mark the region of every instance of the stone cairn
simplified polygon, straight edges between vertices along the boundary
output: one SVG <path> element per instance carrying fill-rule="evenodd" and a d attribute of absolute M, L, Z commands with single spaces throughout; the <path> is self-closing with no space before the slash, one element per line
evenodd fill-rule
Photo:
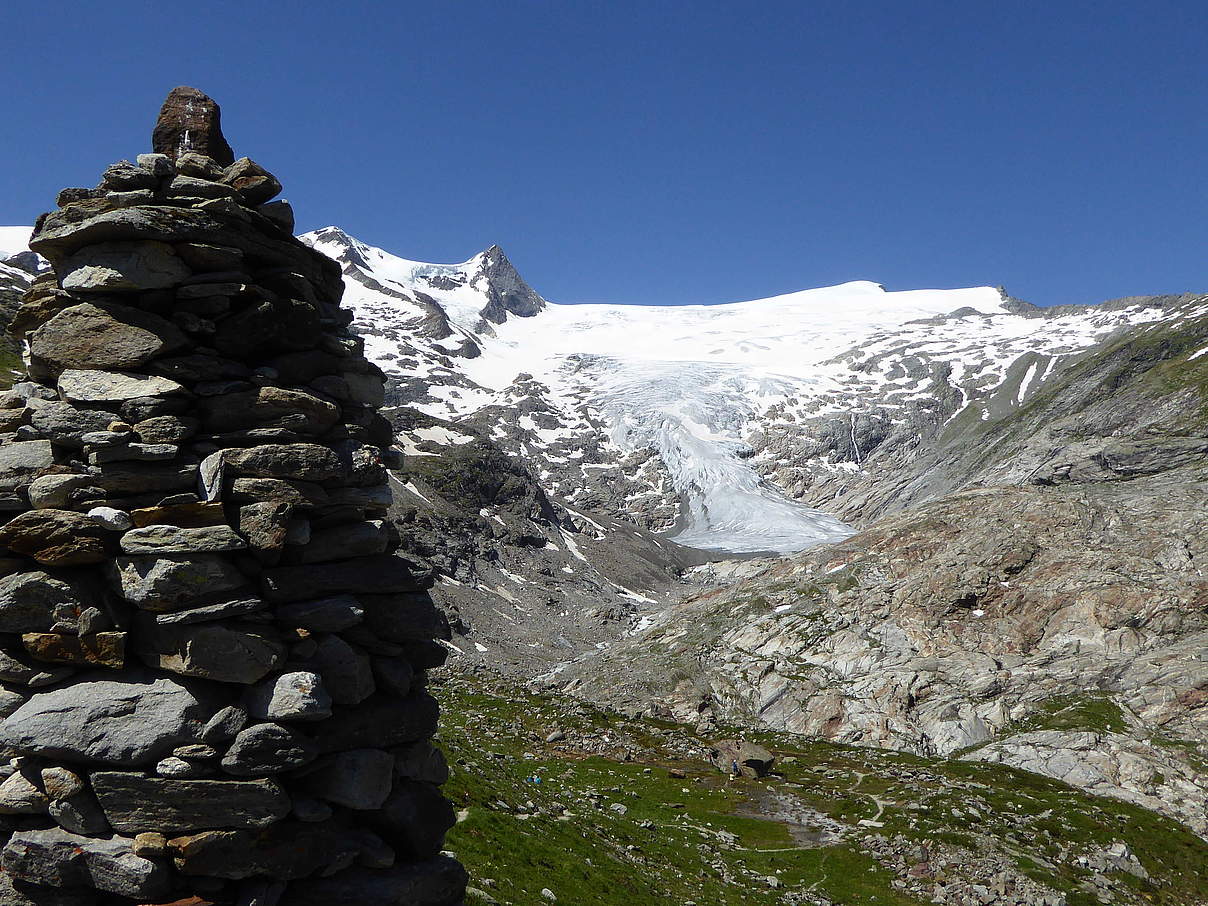
<path fill-rule="evenodd" d="M 380 413 L 384 380 L 348 327 L 339 266 L 292 237 L 293 217 L 276 178 L 248 158 L 235 159 L 220 130 L 218 105 L 195 89 L 177 88 L 168 97 L 154 132 L 154 152 L 109 166 L 96 189 L 66 189 L 37 224 L 31 244 L 54 268 L 31 287 L 11 329 L 27 343 L 28 376 L 0 397 L 0 844 L 0 904 L 68 906 L 91 904 L 445 906 L 462 902 L 466 873 L 439 850 L 454 814 L 439 790 L 448 768 L 432 742 L 438 707 L 425 688 L 425 670 L 443 663 L 447 625 L 425 591 L 431 580 L 422 566 L 399 555 L 387 515 L 391 429 Z"/>

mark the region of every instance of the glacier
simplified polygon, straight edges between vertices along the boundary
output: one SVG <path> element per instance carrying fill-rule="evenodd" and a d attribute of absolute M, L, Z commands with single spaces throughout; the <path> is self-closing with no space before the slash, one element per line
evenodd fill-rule
<path fill-rule="evenodd" d="M 750 301 L 694 305 L 560 304 L 544 300 L 527 287 L 496 246 L 460 264 L 436 265 L 400 258 L 329 227 L 299 237 L 341 263 L 348 288 L 344 297 L 372 360 L 410 389 L 406 404 L 453 423 L 495 406 L 494 420 L 511 415 L 516 429 L 513 449 L 543 479 L 565 478 L 558 492 L 572 503 L 585 486 L 590 469 L 617 469 L 633 451 L 655 450 L 676 492 L 680 511 L 666 535 L 682 545 L 730 553 L 791 552 L 848 536 L 854 530 L 834 517 L 791 499 L 763 477 L 777 465 L 752 458 L 753 434 L 831 416 L 850 423 L 854 461 L 810 463 L 812 468 L 863 468 L 854 425 L 863 412 L 901 412 L 932 395 L 936 363 L 947 373 L 946 386 L 982 419 L 990 416 L 997 388 L 1008 388 L 1016 404 L 1060 366 L 1122 325 L 1161 319 L 1161 311 L 1140 306 L 1074 309 L 1051 317 L 990 287 L 890 291 L 874 282 L 859 281 Z M 522 304 L 500 309 L 497 284 L 523 296 Z M 539 424 L 516 407 L 538 407 L 546 420 Z M 1014 366 L 1024 355 L 1032 357 L 1022 380 Z"/>

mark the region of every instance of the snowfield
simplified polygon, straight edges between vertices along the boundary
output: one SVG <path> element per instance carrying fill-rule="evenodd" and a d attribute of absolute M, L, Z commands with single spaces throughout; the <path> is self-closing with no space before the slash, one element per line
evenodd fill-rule
<path fill-rule="evenodd" d="M 948 382 L 985 418 L 993 390 L 1012 382 L 1012 403 L 1035 391 L 1060 360 L 1085 349 L 1124 324 L 1159 319 L 1161 309 L 1131 308 L 1080 310 L 1063 317 L 1031 317 L 1011 311 L 993 287 L 889 292 L 878 284 L 862 281 L 750 301 L 711 305 L 645 306 L 547 303 L 531 317 L 507 316 L 503 323 L 489 324 L 481 318 L 492 276 L 484 270 L 484 253 L 458 265 L 435 265 L 401 259 L 328 227 L 300 238 L 343 263 L 348 286 L 344 301 L 356 314 L 354 326 L 366 335 L 367 353 L 390 374 L 424 384 L 425 396 L 411 405 L 454 422 L 492 405 L 513 414 L 525 436 L 518 450 L 538 476 L 579 463 L 582 471 L 609 466 L 587 461 L 575 443 L 603 433 L 614 462 L 637 450 L 655 449 L 680 497 L 680 518 L 670 537 L 683 545 L 734 552 L 792 552 L 852 533 L 835 518 L 795 502 L 765 480 L 751 456 L 751 433 L 830 414 L 850 420 L 854 443 L 856 419 L 867 409 L 892 410 L 933 393 L 927 365 L 941 359 L 952 371 Z M 447 316 L 447 337 L 424 338 L 435 305 Z M 480 354 L 465 358 L 454 351 L 469 340 Z M 517 409 L 540 409 L 546 418 L 540 425 Z M 858 448 L 853 462 L 820 464 L 835 468 L 860 468 Z M 1029 355 L 1026 372 L 1011 367 Z"/>

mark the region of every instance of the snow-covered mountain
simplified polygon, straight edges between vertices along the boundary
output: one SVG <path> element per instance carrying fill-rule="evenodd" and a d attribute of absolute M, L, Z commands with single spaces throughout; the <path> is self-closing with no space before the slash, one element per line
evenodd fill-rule
<path fill-rule="evenodd" d="M 665 531 L 683 545 L 736 552 L 791 551 L 849 535 L 851 528 L 801 499 L 826 501 L 877 465 L 878 448 L 963 422 L 991 420 L 1037 394 L 1048 379 L 1120 327 L 1171 318 L 1169 300 L 1125 300 L 1114 304 L 1041 310 L 990 287 L 892 292 L 872 282 L 856 282 L 757 300 L 714 305 L 640 306 L 548 303 L 526 285 L 496 246 L 456 266 L 404 260 L 329 227 L 300 237 L 342 263 L 348 286 L 344 302 L 353 310 L 369 354 L 391 377 L 393 400 L 447 420 L 477 422 L 506 450 L 523 458 L 548 491 L 574 503 Z M 826 509 L 862 515 L 847 502 Z"/>

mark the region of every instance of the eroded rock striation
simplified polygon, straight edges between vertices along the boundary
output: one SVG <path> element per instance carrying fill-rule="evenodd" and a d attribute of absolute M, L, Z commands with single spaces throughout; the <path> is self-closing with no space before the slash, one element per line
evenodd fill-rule
<path fill-rule="evenodd" d="M 432 743 L 438 707 L 426 690 L 425 671 L 444 662 L 447 624 L 427 594 L 431 569 L 401 554 L 387 515 L 391 432 L 381 415 L 382 375 L 347 328 L 339 266 L 292 238 L 292 216 L 275 177 L 247 158 L 235 160 L 219 128 L 217 104 L 193 89 L 175 89 L 163 107 L 153 153 L 109 166 L 97 188 L 64 190 L 58 209 L 40 218 L 30 245 L 54 268 L 33 281 L 11 329 L 27 346 L 27 375 L 0 399 L 0 743 L 8 763 L 0 770 L 0 901 L 9 904 L 296 904 L 301 902 L 444 905 L 461 902 L 466 873 L 440 850 L 454 813 L 438 790 L 448 771 Z"/>

